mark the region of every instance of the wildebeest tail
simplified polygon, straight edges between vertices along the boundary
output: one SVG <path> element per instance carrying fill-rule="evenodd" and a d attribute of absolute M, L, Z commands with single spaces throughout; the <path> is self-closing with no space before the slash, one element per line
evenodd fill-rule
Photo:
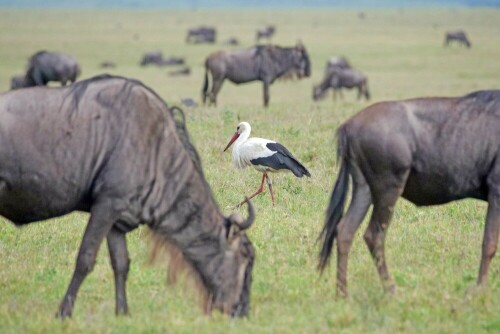
<path fill-rule="evenodd" d="M 204 82 L 202 90 L 202 98 L 203 104 L 205 104 L 208 90 L 209 83 L 208 78 L 208 58 L 205 63 L 205 73 Z"/>
<path fill-rule="evenodd" d="M 338 157 L 341 162 L 339 174 L 334 187 L 326 213 L 326 218 L 324 227 L 317 240 L 322 240 L 322 244 L 319 256 L 319 260 L 318 269 L 322 272 L 328 264 L 335 239 L 337 236 L 337 227 L 343 215 L 347 195 L 349 186 L 349 168 L 347 158 L 347 139 L 344 127 L 340 127 L 338 131 Z"/>

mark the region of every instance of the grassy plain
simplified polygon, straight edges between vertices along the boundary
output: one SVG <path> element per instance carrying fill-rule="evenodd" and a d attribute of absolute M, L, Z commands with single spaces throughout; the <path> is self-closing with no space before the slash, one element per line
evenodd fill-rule
<path fill-rule="evenodd" d="M 312 102 L 312 86 L 320 80 L 326 59 L 333 55 L 344 55 L 369 76 L 373 102 L 419 96 L 460 95 L 477 89 L 500 88 L 500 9 L 401 9 L 365 11 L 366 19 L 360 20 L 356 10 L 315 10 L 278 11 L 130 11 L 0 10 L 0 91 L 7 90 L 10 76 L 22 71 L 29 55 L 41 49 L 65 51 L 76 56 L 82 65 L 84 78 L 102 73 L 98 63 L 107 60 L 116 62 L 118 67 L 107 72 L 136 78 L 149 85 L 170 103 L 175 104 L 185 97 L 200 98 L 204 57 L 223 45 L 185 45 L 184 39 L 187 28 L 201 24 L 212 24 L 218 27 L 219 41 L 235 36 L 241 40 L 243 47 L 253 45 L 255 28 L 273 22 L 278 30 L 274 43 L 292 45 L 300 38 L 309 50 L 313 67 L 312 78 L 297 82 L 277 82 L 271 88 L 271 105 L 266 111 L 262 107 L 262 89 L 259 83 L 237 86 L 226 82 L 221 90 L 218 107 L 187 109 L 189 130 L 202 157 L 206 174 L 218 202 L 225 213 L 231 212 L 230 207 L 257 189 L 261 177 L 253 170 L 237 171 L 232 168 L 230 154 L 221 152 L 240 120 L 250 121 L 256 136 L 276 139 L 290 148 L 312 173 L 312 179 L 296 179 L 290 173 L 274 176 L 277 204 L 272 208 L 268 192 L 255 199 L 259 219 L 249 233 L 257 251 L 250 318 L 241 320 L 229 320 L 218 313 L 209 318 L 202 314 L 189 290 L 180 286 L 170 287 L 165 284 L 165 267 L 148 265 L 148 242 L 146 230 L 140 229 L 127 235 L 132 264 L 128 282 L 130 317 L 115 317 L 113 278 L 106 247 L 102 247 L 96 266 L 83 285 L 76 303 L 73 319 L 62 323 L 53 317 L 70 279 L 78 249 L 88 215 L 78 213 L 18 229 L 6 221 L 0 222 L 0 333 L 53 333 L 80 332 L 103 333 L 200 333 L 367 333 L 477 333 L 500 332 L 500 258 L 493 259 L 489 287 L 478 293 L 471 293 L 478 270 L 486 203 L 467 199 L 444 206 L 419 209 L 404 200 L 399 202 L 387 239 L 388 264 L 399 288 L 396 297 L 384 296 L 373 264 L 362 238 L 363 225 L 354 242 L 350 259 L 349 277 L 351 300 L 335 301 L 335 270 L 332 266 L 321 278 L 315 270 L 318 246 L 315 241 L 323 223 L 323 216 L 336 174 L 334 132 L 337 126 L 369 103 L 356 101 L 354 92 L 346 92 L 343 100 L 333 102 L 330 97 L 319 103 Z M 166 68 L 140 68 L 138 63 L 143 51 L 159 49 L 167 55 L 185 56 L 193 74 L 184 78 L 168 78 Z M 459 47 L 442 48 L 444 31 L 463 27 L 470 35 L 473 46 L 470 50 Z"/>

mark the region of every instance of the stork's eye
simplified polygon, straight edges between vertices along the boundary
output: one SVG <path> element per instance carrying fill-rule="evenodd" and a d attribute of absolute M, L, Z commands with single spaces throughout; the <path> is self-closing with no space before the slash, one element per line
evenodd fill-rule
<path fill-rule="evenodd" d="M 238 126 L 237 129 L 238 130 L 241 128 Z"/>

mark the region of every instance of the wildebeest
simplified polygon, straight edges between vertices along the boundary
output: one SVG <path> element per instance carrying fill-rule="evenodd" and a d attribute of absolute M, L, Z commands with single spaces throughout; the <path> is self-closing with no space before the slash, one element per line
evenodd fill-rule
<path fill-rule="evenodd" d="M 182 106 L 183 105 L 189 107 L 195 108 L 199 105 L 191 98 L 185 98 L 181 99 Z"/>
<path fill-rule="evenodd" d="M 99 67 L 102 68 L 116 68 L 116 63 L 109 61 L 104 61 L 100 63 Z"/>
<path fill-rule="evenodd" d="M 189 67 L 185 67 L 180 69 L 171 71 L 167 74 L 170 76 L 189 76 L 191 73 L 191 71 Z"/>
<path fill-rule="evenodd" d="M 202 94 L 203 104 L 208 96 L 211 103 L 216 104 L 217 95 L 223 82 L 226 78 L 232 82 L 238 84 L 245 83 L 258 80 L 263 82 L 264 94 L 264 106 L 268 106 L 269 100 L 269 86 L 279 77 L 291 70 L 297 71 L 301 76 L 310 77 L 310 62 L 308 54 L 304 46 L 300 43 L 293 47 L 286 48 L 272 45 L 264 46 L 260 45 L 248 49 L 231 51 L 219 51 L 208 56 L 205 62 L 205 76 Z M 211 92 L 208 93 L 209 84 L 208 75 L 209 71 L 212 77 L 212 85 Z"/>
<path fill-rule="evenodd" d="M 63 53 L 43 51 L 40 51 L 35 54 L 29 59 L 28 68 L 23 85 L 24 87 L 39 86 L 44 86 L 51 81 L 59 81 L 63 87 L 69 82 L 74 83 L 81 72 L 81 69 L 76 59 L 69 55 Z"/>
<path fill-rule="evenodd" d="M 167 59 L 163 58 L 163 55 L 161 51 L 151 51 L 146 53 L 145 53 L 142 58 L 140 64 L 141 66 L 152 65 L 162 66 L 171 65 L 180 65 L 184 64 L 184 58 L 178 57 L 174 57 L 172 56 L 168 58 Z"/>
<path fill-rule="evenodd" d="M 214 27 L 204 26 L 199 26 L 201 27 L 189 29 L 186 38 L 186 43 L 193 43 L 197 44 L 202 43 L 215 43 L 216 41 L 216 30 Z"/>
<path fill-rule="evenodd" d="M 351 69 L 352 67 L 350 63 L 345 56 L 335 56 L 328 59 L 325 69 L 325 75 L 326 75 L 331 71 L 335 69 Z"/>
<path fill-rule="evenodd" d="M 24 81 L 25 77 L 26 76 L 22 75 L 11 76 L 10 87 L 12 89 L 16 89 L 24 87 Z"/>
<path fill-rule="evenodd" d="M 472 47 L 471 46 L 470 40 L 468 38 L 466 34 L 463 30 L 459 30 L 457 31 L 451 31 L 446 33 L 445 36 L 444 46 L 448 46 L 450 42 L 455 41 L 459 44 L 465 45 L 468 48 Z"/>
<path fill-rule="evenodd" d="M 71 316 L 75 299 L 82 282 L 93 267 L 101 243 L 106 237 L 115 278 L 116 298 L 116 313 L 128 313 L 125 289 L 129 263 L 125 234 L 146 223 L 159 244 L 168 244 L 175 256 L 174 266 L 169 275 L 174 274 L 180 259 L 186 264 L 197 277 L 205 297 L 207 310 L 218 309 L 232 316 L 245 316 L 249 310 L 249 298 L 254 250 L 244 231 L 254 220 L 254 210 L 250 207 L 247 221 L 236 214 L 226 218 L 221 213 L 204 178 L 198 154 L 190 142 L 183 120 L 173 116 L 179 113 L 178 108 L 168 108 L 165 102 L 153 91 L 137 81 L 119 77 L 99 76 L 62 88 L 43 88 L 12 91 L 0 94 L 0 214 L 18 226 L 63 215 L 76 210 L 90 212 L 90 218 L 84 234 L 71 283 L 60 305 L 58 316 L 63 318 Z"/>
<path fill-rule="evenodd" d="M 261 40 L 259 39 L 265 38 L 269 41 L 272 38 L 276 31 L 276 29 L 274 25 L 269 25 L 261 29 L 258 29 L 256 33 L 256 42 L 258 42 Z"/>
<path fill-rule="evenodd" d="M 366 76 L 358 70 L 352 69 L 332 69 L 325 77 L 321 83 L 313 87 L 313 99 L 316 101 L 324 97 L 329 88 L 332 88 L 334 99 L 337 92 L 341 93 L 341 88 L 346 88 L 350 89 L 355 88 L 359 89 L 357 98 L 360 99 L 363 95 L 368 100 L 370 99 L 370 95 L 368 87 L 368 80 Z"/>
<path fill-rule="evenodd" d="M 223 43 L 224 45 L 235 46 L 239 45 L 239 42 L 237 38 L 233 37 L 232 37 L 228 39 Z"/>
<path fill-rule="evenodd" d="M 338 128 L 338 156 L 341 162 L 340 172 L 332 193 L 326 215 L 326 221 L 320 236 L 322 243 L 319 266 L 321 272 L 327 266 L 335 238 L 337 242 L 337 294 L 347 296 L 347 267 L 348 255 L 354 235 L 371 205 L 373 210 L 369 225 L 364 235 L 365 241 L 372 255 L 385 290 L 392 293 L 396 288 L 387 268 L 385 258 L 384 241 L 397 199 L 401 196 L 418 206 L 442 204 L 465 198 L 472 198 L 489 201 L 483 242 L 481 262 L 477 284 L 486 284 L 489 265 L 496 251 L 499 236 L 500 218 L 500 90 L 474 92 L 463 97 L 449 98 L 422 98 L 391 102 L 377 103 L 363 110 Z M 353 187 L 351 203 L 345 215 L 343 214 L 349 183 L 349 176 L 352 180 Z"/>

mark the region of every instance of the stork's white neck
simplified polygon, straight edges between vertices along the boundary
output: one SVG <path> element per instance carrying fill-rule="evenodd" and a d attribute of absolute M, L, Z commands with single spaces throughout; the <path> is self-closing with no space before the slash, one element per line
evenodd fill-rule
<path fill-rule="evenodd" d="M 248 139 L 251 133 L 251 128 L 249 124 L 246 124 L 243 130 L 236 141 L 235 141 L 233 149 L 233 152 L 244 142 Z"/>

